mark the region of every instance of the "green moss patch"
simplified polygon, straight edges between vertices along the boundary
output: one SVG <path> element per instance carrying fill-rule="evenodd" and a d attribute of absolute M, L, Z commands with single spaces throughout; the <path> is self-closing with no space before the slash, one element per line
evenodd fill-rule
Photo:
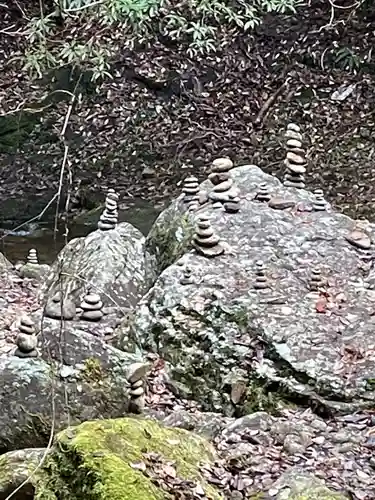
<path fill-rule="evenodd" d="M 157 500 L 172 498 L 167 492 L 158 488 L 137 465 L 142 462 L 148 463 L 145 457 L 148 453 L 157 453 L 165 460 L 174 462 L 178 477 L 199 482 L 210 499 L 218 500 L 223 498 L 216 489 L 206 483 L 199 471 L 199 464 L 212 462 L 214 455 L 213 449 L 205 439 L 181 429 L 168 429 L 156 422 L 139 418 L 123 418 L 119 419 L 86 422 L 74 428 L 69 428 L 58 434 L 53 451 L 45 467 L 43 479 L 39 480 L 35 500 L 51 500 L 55 493 L 59 500 L 72 500 L 85 498 L 85 500 Z"/>

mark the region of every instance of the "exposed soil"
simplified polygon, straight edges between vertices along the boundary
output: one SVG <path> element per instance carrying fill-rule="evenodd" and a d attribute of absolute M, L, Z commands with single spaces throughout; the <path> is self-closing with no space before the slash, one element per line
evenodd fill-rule
<path fill-rule="evenodd" d="M 69 145 L 69 154 L 64 177 L 66 191 L 70 190 L 78 208 L 93 205 L 92 192 L 97 197 L 105 187 L 116 187 L 125 199 L 140 197 L 160 204 L 175 194 L 182 178 L 190 171 L 202 179 L 214 157 L 228 155 L 238 164 L 255 163 L 278 176 L 283 174 L 283 133 L 288 122 L 293 121 L 301 125 L 309 151 L 310 166 L 307 180 L 310 187 L 322 186 L 328 199 L 355 217 L 372 217 L 375 203 L 374 186 L 375 77 L 373 7 L 351 16 L 349 10 L 338 10 L 330 27 L 330 10 L 326 1 L 313 1 L 310 6 L 301 8 L 295 16 L 267 16 L 261 27 L 254 33 L 233 41 L 226 51 L 195 60 L 188 58 L 182 48 L 166 46 L 160 39 L 151 49 L 131 53 L 119 47 L 119 58 L 113 65 L 114 78 L 103 83 L 98 94 L 86 85 L 82 101 L 75 103 L 63 142 L 59 137 L 69 104 L 66 100 L 51 99 L 53 85 L 30 81 L 10 60 L 10 55 L 23 47 L 16 35 L 3 40 L 2 52 L 7 64 L 1 76 L 0 105 L 6 116 L 0 119 L 0 195 L 0 222 L 5 219 L 21 220 L 39 213 L 58 187 L 65 143 Z M 19 116 L 8 113 L 18 107 L 25 109 L 44 95 L 50 96 L 42 103 L 45 111 L 22 116 L 26 122 L 12 129 L 9 119 L 20 121 Z M 15 10 L 11 12 L 1 7 L 5 22 L 22 24 Z M 333 93 L 353 85 L 352 92 L 343 100 L 333 100 Z M 14 198 L 23 202 L 15 204 L 8 205 Z M 351 50 L 351 55 L 339 51 L 344 48 Z M 74 88 L 74 78 L 66 87 Z"/>

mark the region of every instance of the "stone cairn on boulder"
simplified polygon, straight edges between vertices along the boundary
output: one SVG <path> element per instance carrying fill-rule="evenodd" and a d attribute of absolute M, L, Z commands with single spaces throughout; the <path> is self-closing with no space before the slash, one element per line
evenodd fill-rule
<path fill-rule="evenodd" d="M 192 275 L 192 268 L 186 265 L 183 271 L 183 275 L 180 280 L 180 284 L 182 285 L 186 285 L 193 284 L 194 282 Z"/>
<path fill-rule="evenodd" d="M 117 206 L 119 197 L 113 189 L 109 189 L 106 197 L 105 204 L 105 208 L 102 214 L 98 223 L 98 229 L 103 230 L 101 231 L 111 230 L 115 228 L 118 222 L 118 210 Z"/>
<path fill-rule="evenodd" d="M 254 283 L 254 288 L 257 290 L 263 290 L 269 288 L 269 284 L 267 279 L 265 266 L 263 262 L 263 261 L 260 260 L 256 262 L 256 268 L 255 273 L 256 275 Z"/>
<path fill-rule="evenodd" d="M 214 207 L 218 208 L 222 207 L 222 203 L 230 201 L 229 194 L 233 186 L 233 180 L 230 175 L 229 171 L 233 168 L 233 163 L 230 159 L 226 158 L 220 158 L 213 161 L 211 166 L 210 173 L 208 178 L 214 186 L 208 194 L 209 199 L 214 202 Z"/>
<path fill-rule="evenodd" d="M 35 326 L 31 318 L 25 316 L 20 319 L 19 331 L 21 332 L 17 335 L 16 343 L 17 347 L 14 353 L 15 356 L 22 358 L 33 358 L 38 356 L 37 347 L 37 338 L 35 330 Z"/>
<path fill-rule="evenodd" d="M 193 237 L 193 246 L 197 252 L 206 257 L 213 257 L 221 255 L 224 251 L 224 247 L 220 243 L 220 237 L 215 233 L 210 221 L 210 218 L 204 215 L 199 215 L 196 227 L 196 231 Z"/>
<path fill-rule="evenodd" d="M 238 213 L 240 209 L 240 198 L 231 193 L 229 193 L 229 201 L 225 202 L 224 203 L 224 208 L 227 213 Z"/>
<path fill-rule="evenodd" d="M 38 259 L 37 250 L 34 248 L 33 248 L 29 250 L 27 257 L 27 264 L 38 265 L 39 263 Z"/>
<path fill-rule="evenodd" d="M 311 274 L 309 284 L 309 289 L 314 292 L 316 292 L 325 285 L 325 282 L 322 276 L 321 270 L 319 267 L 315 267 L 311 270 Z"/>
<path fill-rule="evenodd" d="M 103 316 L 103 303 L 99 295 L 90 291 L 84 298 L 80 305 L 82 312 L 80 316 L 81 319 L 87 321 L 100 321 Z"/>
<path fill-rule="evenodd" d="M 194 176 L 188 176 L 184 181 L 182 191 L 184 195 L 183 202 L 187 207 L 189 211 L 195 211 L 199 206 L 199 184 L 198 179 Z"/>
<path fill-rule="evenodd" d="M 76 313 L 76 307 L 73 301 L 67 297 L 62 297 L 61 293 L 57 291 L 52 298 L 48 300 L 44 310 L 44 316 L 54 319 L 58 319 L 71 320 L 75 317 Z"/>
<path fill-rule="evenodd" d="M 130 385 L 130 403 L 129 408 L 130 412 L 135 413 L 141 413 L 145 405 L 145 385 L 146 377 L 148 373 L 150 368 L 148 364 L 144 363 L 135 363 L 129 367 L 128 372 L 127 380 Z"/>
<path fill-rule="evenodd" d="M 284 177 L 284 186 L 288 187 L 305 188 L 305 182 L 304 175 L 306 171 L 307 162 L 305 157 L 306 153 L 302 146 L 302 135 L 300 132 L 300 127 L 297 125 L 292 123 L 287 125 L 287 130 L 285 135 L 286 139 L 287 154 L 284 163 L 287 169 L 287 171 Z"/>
<path fill-rule="evenodd" d="M 266 182 L 264 182 L 259 185 L 259 187 L 258 191 L 255 198 L 255 199 L 262 202 L 269 202 L 271 198 L 271 194 L 270 194 L 268 186 Z"/>
<path fill-rule="evenodd" d="M 323 211 L 327 210 L 328 205 L 327 201 L 324 198 L 324 194 L 322 189 L 315 189 L 314 191 L 313 210 L 318 211 Z"/>

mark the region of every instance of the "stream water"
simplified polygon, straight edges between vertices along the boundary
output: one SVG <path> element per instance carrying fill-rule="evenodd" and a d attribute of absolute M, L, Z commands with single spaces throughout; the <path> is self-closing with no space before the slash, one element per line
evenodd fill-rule
<path fill-rule="evenodd" d="M 67 242 L 74 238 L 84 236 L 97 228 L 97 221 L 101 212 L 97 210 L 97 213 L 91 218 L 90 222 L 84 222 L 78 221 L 67 226 L 60 224 L 55 232 L 53 223 L 44 223 L 26 225 L 18 230 L 12 230 L 12 227 L 3 228 L 3 234 L 0 235 L 0 251 L 13 263 L 26 259 L 29 249 L 34 248 L 37 250 L 40 263 L 45 263 L 49 264 L 53 262 L 59 252 Z M 146 236 L 154 221 L 162 209 L 157 209 L 152 204 L 140 199 L 132 201 L 132 206 L 124 210 L 119 210 L 119 222 L 130 222 Z M 13 227 L 17 227 L 15 223 Z"/>

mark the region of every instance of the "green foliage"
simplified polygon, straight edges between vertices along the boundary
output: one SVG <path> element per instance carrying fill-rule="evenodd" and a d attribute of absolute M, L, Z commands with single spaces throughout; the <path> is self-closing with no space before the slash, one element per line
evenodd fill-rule
<path fill-rule="evenodd" d="M 138 44 L 151 45 L 160 35 L 168 43 L 181 44 L 189 57 L 194 57 L 225 48 L 233 38 L 249 31 L 258 25 L 263 13 L 270 12 L 284 13 L 295 12 L 302 0 L 255 0 L 251 3 L 244 0 L 234 0 L 230 3 L 223 0 L 78 0 L 55 0 L 55 10 L 49 14 L 42 12 L 29 22 L 27 32 L 28 41 L 24 56 L 25 62 L 24 66 L 33 76 L 40 77 L 46 69 L 67 65 L 79 66 L 92 71 L 94 80 L 109 75 L 110 59 L 124 48 L 134 49 Z M 63 23 L 63 30 L 56 24 L 57 20 Z"/>

